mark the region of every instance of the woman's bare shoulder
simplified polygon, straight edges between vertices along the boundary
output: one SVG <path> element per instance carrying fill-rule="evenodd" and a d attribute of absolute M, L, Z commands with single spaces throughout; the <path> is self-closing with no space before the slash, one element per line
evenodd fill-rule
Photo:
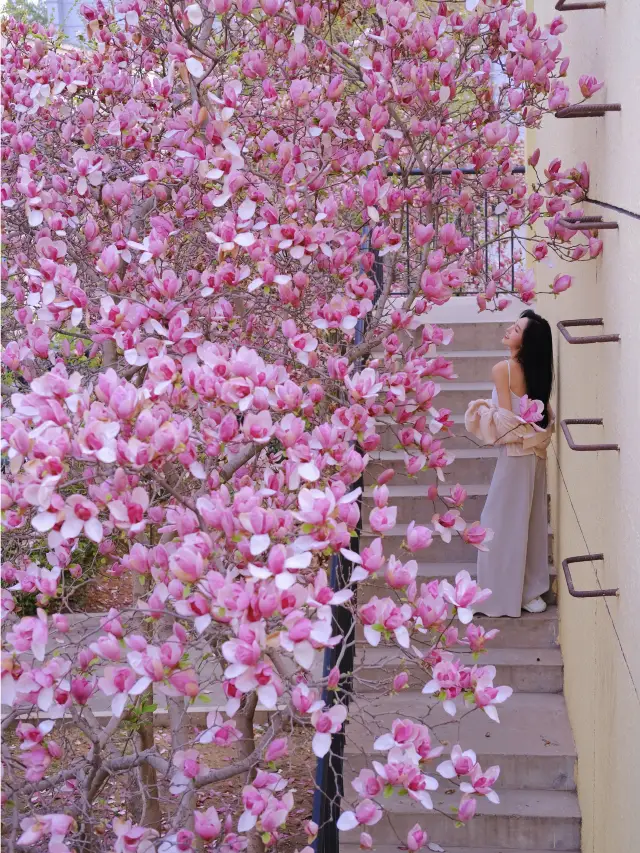
<path fill-rule="evenodd" d="M 508 364 L 507 360 L 502 360 L 493 366 L 492 371 L 492 377 L 494 381 L 502 379 L 508 377 Z"/>

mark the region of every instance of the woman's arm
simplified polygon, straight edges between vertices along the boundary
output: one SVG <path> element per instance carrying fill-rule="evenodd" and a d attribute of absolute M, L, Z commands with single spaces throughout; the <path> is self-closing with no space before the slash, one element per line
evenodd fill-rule
<path fill-rule="evenodd" d="M 501 361 L 492 368 L 492 376 L 496 389 L 498 397 L 498 403 L 501 408 L 511 411 L 512 406 L 511 401 L 511 394 L 509 386 L 509 380 L 508 365 L 506 361 Z"/>

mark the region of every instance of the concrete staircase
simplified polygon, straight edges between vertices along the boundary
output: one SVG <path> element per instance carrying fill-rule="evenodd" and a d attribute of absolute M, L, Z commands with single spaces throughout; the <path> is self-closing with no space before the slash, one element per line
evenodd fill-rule
<path fill-rule="evenodd" d="M 385 816 L 371 831 L 378 853 L 391 853 L 406 848 L 406 832 L 417 822 L 428 831 L 434 849 L 455 853 L 502 853 L 516 850 L 544 853 L 580 850 L 580 818 L 574 778 L 575 750 L 564 699 L 562 656 L 557 643 L 558 627 L 555 599 L 555 571 L 550 558 L 550 605 L 544 614 L 525 614 L 519 619 L 477 617 L 483 627 L 501 630 L 479 662 L 496 666 L 496 684 L 510 684 L 515 695 L 499 709 L 501 724 L 495 724 L 480 710 L 451 719 L 439 707 L 430 712 L 425 697 L 418 692 L 425 680 L 409 668 L 409 689 L 398 695 L 387 695 L 392 678 L 404 665 L 401 651 L 386 647 L 371 648 L 358 634 L 358 662 L 353 705 L 348 726 L 345 771 L 346 802 L 357 799 L 350 782 L 359 771 L 385 755 L 373 751 L 373 743 L 396 716 L 428 724 L 441 741 L 473 749 L 483 769 L 498 763 L 502 769 L 496 788 L 501 799 L 498 806 L 481 799 L 476 816 L 467 826 L 456 827 L 449 809 L 460 797 L 443 779 L 433 797 L 434 811 L 428 812 L 405 796 L 385 800 Z M 506 323 L 473 323 L 451 324 L 456 332 L 450 349 L 439 350 L 453 358 L 457 381 L 443 381 L 436 405 L 452 408 L 458 436 L 446 444 L 456 451 L 456 459 L 439 491 L 442 496 L 458 481 L 469 493 L 462 513 L 469 522 L 480 518 L 498 453 L 494 449 L 477 447 L 464 430 L 463 415 L 469 400 L 490 395 L 491 366 L 505 354 L 499 347 Z M 429 523 L 434 511 L 445 511 L 441 500 L 436 507 L 426 498 L 427 484 L 433 482 L 433 472 L 418 480 L 402 476 L 403 454 L 393 447 L 396 437 L 389 435 L 378 455 L 379 466 L 372 465 L 364 506 L 371 507 L 371 490 L 379 471 L 391 466 L 399 468 L 390 486 L 391 503 L 398 506 L 398 524 L 387 537 L 387 551 L 398 553 L 408 522 Z M 447 546 L 435 538 L 432 546 L 420 554 L 419 579 L 452 578 L 463 568 L 475 575 L 476 550 L 457 539 Z M 373 594 L 387 594 L 383 580 L 360 586 L 359 601 L 366 601 Z M 341 835 L 340 853 L 355 853 L 359 848 L 357 830 Z M 364 526 L 363 545 L 374 537 Z"/>

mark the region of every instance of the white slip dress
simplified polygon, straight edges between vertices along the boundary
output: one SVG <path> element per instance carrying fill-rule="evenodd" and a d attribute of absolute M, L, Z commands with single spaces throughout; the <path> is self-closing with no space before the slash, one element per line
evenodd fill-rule
<path fill-rule="evenodd" d="M 481 525 L 494 531 L 493 539 L 488 543 L 489 552 L 478 552 L 477 567 L 477 580 L 481 587 L 492 589 L 492 596 L 481 605 L 481 612 L 488 616 L 502 616 L 519 617 L 523 606 L 549 590 L 549 563 L 546 461 L 533 453 L 521 456 L 508 456 L 505 447 L 500 447 L 498 459 L 481 519 Z M 513 412 L 519 415 L 520 397 L 511 391 L 509 364 L 509 385 Z M 498 396 L 494 386 L 491 402 L 498 406 Z"/>

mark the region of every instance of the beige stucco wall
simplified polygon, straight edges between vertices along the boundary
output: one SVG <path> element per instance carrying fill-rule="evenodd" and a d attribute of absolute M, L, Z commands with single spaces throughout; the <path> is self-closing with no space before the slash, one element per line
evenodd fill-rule
<path fill-rule="evenodd" d="M 586 212 L 619 222 L 619 231 L 603 231 L 604 255 L 595 262 L 570 265 L 575 277 L 574 288 L 560 296 L 540 295 L 537 308 L 554 324 L 560 319 L 604 317 L 606 332 L 619 332 L 622 342 L 581 346 L 568 344 L 556 334 L 556 408 L 559 418 L 603 417 L 604 427 L 573 427 L 576 441 L 617 442 L 621 452 L 585 453 L 571 451 L 561 433 L 556 436 L 549 463 L 556 566 L 567 556 L 603 552 L 606 562 L 573 566 L 574 582 L 579 589 L 597 588 L 596 570 L 602 587 L 619 587 L 619 598 L 577 599 L 570 596 L 563 578 L 559 578 L 561 640 L 565 666 L 565 692 L 578 752 L 578 788 L 583 817 L 583 853 L 630 853 L 640 850 L 637 827 L 640 798 L 637 775 L 640 764 L 640 464 L 640 221 L 593 205 L 585 205 Z M 566 166 L 586 159 L 591 169 L 591 197 L 640 213 L 640 3 L 636 0 L 608 0 L 608 9 L 564 12 L 568 30 L 560 36 L 571 61 L 569 77 L 575 100 L 579 97 L 577 82 L 580 73 L 591 73 L 607 83 L 592 102 L 622 102 L 622 112 L 591 119 L 547 119 L 542 130 L 528 136 L 527 148 L 541 147 L 541 163 L 560 156 Z M 553 0 L 529 0 L 529 5 L 546 24 L 555 14 Z M 540 291 L 544 292 L 554 275 L 565 270 L 557 264 L 550 269 L 537 265 Z M 575 335 L 599 330 L 573 329 Z"/>

